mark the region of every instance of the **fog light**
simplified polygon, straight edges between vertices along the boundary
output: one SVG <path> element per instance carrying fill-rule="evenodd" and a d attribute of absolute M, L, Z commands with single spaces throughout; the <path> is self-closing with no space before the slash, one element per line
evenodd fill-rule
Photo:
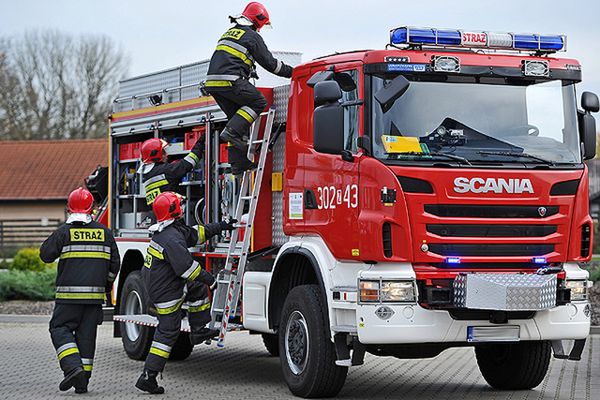
<path fill-rule="evenodd" d="M 381 289 L 381 302 L 415 302 L 415 293 L 414 286 L 412 281 L 383 281 Z"/>
<path fill-rule="evenodd" d="M 570 289 L 571 295 L 571 301 L 580 301 L 587 300 L 588 296 L 588 280 L 567 280 L 565 284 L 566 288 Z"/>
<path fill-rule="evenodd" d="M 360 302 L 379 302 L 379 291 L 380 285 L 379 281 L 360 281 Z"/>

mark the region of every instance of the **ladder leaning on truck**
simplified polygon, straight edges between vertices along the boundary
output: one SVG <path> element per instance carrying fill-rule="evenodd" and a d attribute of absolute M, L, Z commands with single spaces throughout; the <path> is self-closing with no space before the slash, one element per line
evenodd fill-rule
<path fill-rule="evenodd" d="M 124 81 L 111 118 L 111 164 L 108 220 L 118 240 L 123 266 L 114 291 L 116 334 L 121 335 L 127 355 L 138 360 L 146 356 L 155 319 L 147 314 L 147 297 L 138 275 L 148 243 L 146 201 L 136 173 L 138 142 L 157 136 L 171 143 L 170 159 L 180 159 L 200 136 L 206 139 L 200 167 L 187 175 L 179 189 L 186 197 L 185 219 L 189 224 L 214 222 L 241 215 L 239 231 L 190 250 L 221 282 L 213 302 L 214 325 L 223 329 L 217 344 L 224 345 L 227 330 L 245 329 L 262 334 L 269 353 L 280 356 L 284 379 L 293 394 L 304 397 L 334 396 L 342 389 L 349 367 L 362 364 L 365 353 L 402 358 L 432 358 L 450 347 L 473 346 L 482 376 L 496 389 L 530 389 L 540 384 L 547 372 L 551 355 L 578 361 L 590 329 L 590 306 L 587 300 L 588 273 L 577 264 L 591 259 L 592 223 L 588 210 L 587 169 L 583 161 L 595 156 L 595 120 L 591 113 L 599 110 L 598 97 L 585 91 L 577 108 L 575 87 L 582 79 L 578 61 L 554 56 L 566 47 L 565 36 L 403 27 L 392 30 L 386 50 L 358 51 L 322 57 L 295 67 L 291 85 L 260 88 L 269 105 L 252 130 L 261 169 L 238 180 L 232 175 L 226 149 L 215 134 L 227 124 L 225 116 L 211 97 L 198 97 L 203 62 Z M 185 359 L 193 349 L 185 337 L 190 325 L 183 320 L 181 340 L 173 346 L 171 358 Z M 149 97 L 157 105 L 147 107 Z M 568 339 L 576 345 L 565 348 Z"/>

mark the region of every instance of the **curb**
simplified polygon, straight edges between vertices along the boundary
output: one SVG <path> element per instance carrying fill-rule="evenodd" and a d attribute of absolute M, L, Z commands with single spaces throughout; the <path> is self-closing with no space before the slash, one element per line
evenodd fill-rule
<path fill-rule="evenodd" d="M 590 330 L 590 335 L 600 335 L 600 326 L 592 326 Z"/>
<path fill-rule="evenodd" d="M 51 316 L 49 315 L 34 315 L 12 314 L 0 314 L 0 323 L 40 323 L 45 324 L 49 323 Z"/>

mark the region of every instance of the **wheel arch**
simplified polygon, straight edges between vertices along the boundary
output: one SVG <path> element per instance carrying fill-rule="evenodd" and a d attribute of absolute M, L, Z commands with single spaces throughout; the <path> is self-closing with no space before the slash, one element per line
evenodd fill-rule
<path fill-rule="evenodd" d="M 120 300 L 123 287 L 128 276 L 132 272 L 141 270 L 144 263 L 144 254 L 141 248 L 130 248 L 126 249 L 120 249 L 122 255 L 121 267 L 116 281 L 115 304 L 114 308 L 115 310 L 115 314 L 118 314 L 120 307 Z M 114 323 L 114 337 L 121 337 L 120 324 Z"/>
<path fill-rule="evenodd" d="M 329 303 L 324 279 L 316 257 L 309 249 L 299 246 L 291 246 L 282 251 L 279 255 L 273 269 L 273 274 L 270 283 L 268 301 L 268 317 L 270 329 L 277 330 L 284 302 L 287 295 L 294 287 L 306 284 L 315 284 L 319 286 L 328 303 Z"/>

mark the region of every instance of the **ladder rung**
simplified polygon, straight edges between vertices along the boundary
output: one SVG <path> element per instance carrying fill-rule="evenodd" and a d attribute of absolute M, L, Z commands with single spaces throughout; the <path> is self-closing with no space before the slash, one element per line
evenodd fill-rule
<path fill-rule="evenodd" d="M 260 144 L 265 142 L 265 140 L 263 139 L 258 139 L 260 140 L 255 140 L 250 143 L 252 144 Z"/>
<path fill-rule="evenodd" d="M 254 196 L 242 196 L 241 195 L 240 200 L 249 200 L 253 199 Z"/>

